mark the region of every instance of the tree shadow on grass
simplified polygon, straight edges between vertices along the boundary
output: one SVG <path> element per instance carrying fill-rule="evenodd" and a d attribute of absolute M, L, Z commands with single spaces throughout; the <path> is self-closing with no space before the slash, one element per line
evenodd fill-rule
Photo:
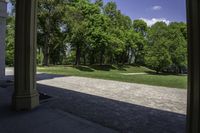
<path fill-rule="evenodd" d="M 143 66 L 136 64 L 119 64 L 116 66 L 118 70 L 123 71 L 127 71 L 127 69 L 133 67 L 137 68 L 141 68 Z"/>
<path fill-rule="evenodd" d="M 112 65 L 91 65 L 90 67 L 93 69 L 101 71 L 106 71 L 117 70 L 115 69 L 117 68 Z"/>
<path fill-rule="evenodd" d="M 144 72 L 150 75 L 156 75 L 160 76 L 158 75 L 163 76 L 172 76 L 170 75 L 177 76 L 184 76 L 182 74 L 170 73 L 162 73 L 164 72 L 158 73 L 154 71 L 146 71 Z"/>
<path fill-rule="evenodd" d="M 94 69 L 91 68 L 87 66 L 77 66 L 79 67 L 74 67 L 77 69 L 81 71 L 90 72 L 94 72 Z"/>
<path fill-rule="evenodd" d="M 127 65 L 117 65 L 116 68 L 117 66 L 117 70 L 122 71 L 128 71 L 126 69 L 131 67 Z"/>
<path fill-rule="evenodd" d="M 126 69 L 131 67 L 128 65 L 123 65 L 119 64 L 117 65 L 95 65 L 89 66 L 92 68 L 96 70 L 103 71 L 119 70 L 120 71 L 128 71 Z"/>

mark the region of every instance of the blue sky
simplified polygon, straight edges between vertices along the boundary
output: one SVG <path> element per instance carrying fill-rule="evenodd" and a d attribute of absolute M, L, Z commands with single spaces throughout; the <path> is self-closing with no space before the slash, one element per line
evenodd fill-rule
<path fill-rule="evenodd" d="M 104 0 L 105 3 L 111 1 L 113 1 L 117 3 L 118 9 L 120 9 L 121 10 L 123 14 L 130 16 L 133 20 L 136 19 L 142 19 L 147 22 L 149 26 L 150 26 L 156 22 L 159 21 L 163 21 L 167 23 L 174 21 L 182 22 L 186 22 L 186 0 Z M 7 9 L 10 9 L 10 5 L 9 8 Z"/>
<path fill-rule="evenodd" d="M 177 22 L 183 21 L 181 22 L 186 22 L 186 0 L 104 0 L 104 2 L 106 2 L 113 1 L 117 3 L 118 7 L 122 12 L 124 14 L 129 16 L 133 19 L 141 19 L 145 20 L 148 24 L 149 25 L 151 25 L 157 21 L 163 21 L 167 23 L 174 21 L 179 21 Z"/>

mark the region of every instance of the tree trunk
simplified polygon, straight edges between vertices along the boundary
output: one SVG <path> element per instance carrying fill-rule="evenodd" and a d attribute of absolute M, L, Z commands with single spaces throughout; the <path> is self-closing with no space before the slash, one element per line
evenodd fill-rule
<path fill-rule="evenodd" d="M 76 58 L 75 65 L 78 66 L 80 65 L 81 51 L 80 47 L 81 46 L 77 45 L 76 54 Z"/>
<path fill-rule="evenodd" d="M 109 61 L 112 66 L 113 63 L 113 58 L 114 57 L 110 56 L 110 61 Z"/>
<path fill-rule="evenodd" d="M 95 54 L 94 49 L 90 55 L 90 65 L 93 65 L 95 61 L 94 62 L 95 59 L 94 58 Z"/>
<path fill-rule="evenodd" d="M 50 27 L 48 25 L 48 30 L 47 28 L 48 33 L 47 31 L 45 38 L 46 36 L 45 40 L 44 49 L 44 55 L 43 66 L 49 66 L 49 35 L 50 31 L 49 33 L 50 28 L 49 30 Z M 49 19 L 48 18 L 47 23 L 49 25 Z"/>
<path fill-rule="evenodd" d="M 181 73 L 182 75 L 182 67 L 179 66 L 178 68 L 179 70 L 178 69 L 180 75 Z"/>
<path fill-rule="evenodd" d="M 86 67 L 86 54 L 84 54 L 83 57 L 84 64 Z"/>
<path fill-rule="evenodd" d="M 128 64 L 130 65 L 132 62 L 133 55 L 132 52 L 129 51 L 129 52 L 128 56 L 129 54 L 128 59 Z"/>
<path fill-rule="evenodd" d="M 156 68 L 156 74 L 160 74 L 158 73 L 162 70 L 160 68 Z"/>
<path fill-rule="evenodd" d="M 156 74 L 159 74 L 159 70 L 156 70 Z"/>
<path fill-rule="evenodd" d="M 100 57 L 100 65 L 103 65 L 104 61 L 103 60 L 104 50 L 101 50 Z"/>
<path fill-rule="evenodd" d="M 43 62 L 43 66 L 49 66 L 49 47 L 47 45 L 49 44 L 45 44 L 45 46 L 43 52 L 44 57 Z"/>
<path fill-rule="evenodd" d="M 124 52 L 122 59 L 122 65 L 123 65 L 128 62 L 128 56 L 126 52 Z"/>

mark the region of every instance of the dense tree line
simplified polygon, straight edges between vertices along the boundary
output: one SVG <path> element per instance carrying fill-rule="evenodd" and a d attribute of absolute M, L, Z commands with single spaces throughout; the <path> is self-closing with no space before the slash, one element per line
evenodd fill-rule
<path fill-rule="evenodd" d="M 124 15 L 117 7 L 116 3 L 114 2 L 103 3 L 103 0 L 96 0 L 94 3 L 89 0 L 40 0 L 38 6 L 38 51 L 37 58 L 38 64 L 46 66 L 50 64 L 56 65 L 61 64 L 73 64 L 77 66 L 81 64 L 86 65 L 90 65 L 97 64 L 101 65 L 106 64 L 116 64 L 120 65 L 129 64 L 135 64 L 150 67 L 158 72 L 165 71 L 170 72 L 168 71 L 179 73 L 186 69 L 187 63 L 187 47 L 186 24 L 184 23 L 173 22 L 168 25 L 163 22 L 158 22 L 149 28 L 143 20 L 133 20 L 128 16 Z M 6 37 L 7 46 L 6 61 L 7 65 L 13 65 L 14 21 L 14 14 L 15 10 L 13 8 L 13 13 L 11 13 L 8 19 L 7 30 L 7 39 Z M 14 6 L 14 1 L 12 1 L 11 0 Z"/>

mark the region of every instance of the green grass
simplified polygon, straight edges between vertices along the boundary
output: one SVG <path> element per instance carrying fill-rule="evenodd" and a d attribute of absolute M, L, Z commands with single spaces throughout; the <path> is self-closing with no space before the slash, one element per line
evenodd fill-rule
<path fill-rule="evenodd" d="M 145 84 L 149 85 L 160 86 L 176 88 L 186 89 L 187 87 L 187 76 L 185 75 L 178 75 L 160 74 L 156 74 L 154 71 L 144 67 L 130 66 L 126 65 L 128 66 L 119 67 L 115 66 L 81 66 L 77 68 L 78 67 L 68 66 L 62 66 L 42 67 L 38 67 L 38 71 L 53 74 L 57 74 L 69 76 L 77 76 L 95 78 L 103 79 L 120 81 L 134 83 Z M 140 75 L 123 75 L 120 73 L 146 73 L 148 74 Z"/>

